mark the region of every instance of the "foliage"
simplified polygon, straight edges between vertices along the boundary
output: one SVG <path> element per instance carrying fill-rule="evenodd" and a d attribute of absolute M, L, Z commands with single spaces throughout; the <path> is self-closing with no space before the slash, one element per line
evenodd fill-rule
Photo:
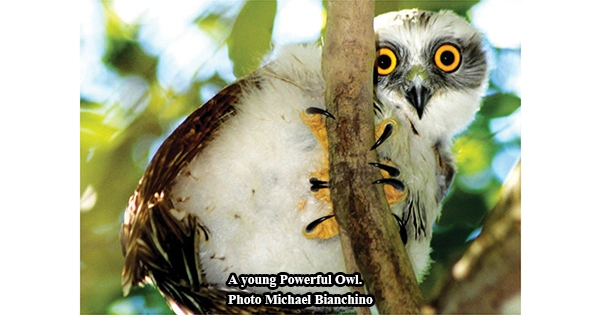
<path fill-rule="evenodd" d="M 120 222 L 128 199 L 157 147 L 184 118 L 234 78 L 245 74 L 258 66 L 263 55 L 270 50 L 277 11 L 276 3 L 261 1 L 237 2 L 233 5 L 221 5 L 216 1 L 189 20 L 188 27 L 208 38 L 212 45 L 204 50 L 203 61 L 190 64 L 178 64 L 168 53 L 168 44 L 158 48 L 148 44 L 148 28 L 159 27 L 158 22 L 147 23 L 124 22 L 111 2 L 93 4 L 102 27 L 91 36 L 82 34 L 82 45 L 98 44 L 102 53 L 92 61 L 99 70 L 92 71 L 86 49 L 82 49 L 82 89 L 80 106 L 81 224 L 81 313 L 171 313 L 161 296 L 151 287 L 134 289 L 128 297 L 121 297 L 120 274 L 123 262 L 119 239 Z M 509 169 L 520 155 L 520 133 L 512 133 L 514 118 L 519 116 L 520 98 L 502 85 L 503 80 L 490 81 L 489 92 L 473 125 L 456 140 L 455 150 L 459 172 L 435 229 L 433 258 L 436 262 L 432 267 L 430 275 L 422 285 L 426 298 L 434 288 L 436 281 L 463 252 L 470 238 L 476 235 L 482 219 L 498 200 L 500 186 Z M 450 9 L 464 16 L 476 1 L 421 2 L 402 1 L 403 8 L 418 7 L 431 10 Z M 392 1 L 376 1 L 376 14 L 399 9 L 399 3 Z M 520 55 L 520 49 L 491 48 L 493 58 L 507 52 Z M 178 65 L 170 79 L 164 79 Z M 504 65 L 497 63 L 498 70 Z"/>

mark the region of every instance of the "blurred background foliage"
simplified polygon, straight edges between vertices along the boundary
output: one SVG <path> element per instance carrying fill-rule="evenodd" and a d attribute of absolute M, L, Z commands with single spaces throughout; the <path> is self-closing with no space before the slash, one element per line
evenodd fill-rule
<path fill-rule="evenodd" d="M 119 239 L 120 224 L 127 201 L 153 154 L 161 143 L 185 117 L 229 83 L 259 66 L 263 55 L 273 48 L 287 43 L 320 41 L 326 18 L 326 3 L 317 0 L 243 1 L 154 2 L 85 0 L 81 25 L 80 148 L 81 180 L 80 184 L 81 270 L 81 314 L 172 313 L 153 287 L 137 288 L 127 297 L 123 297 L 120 286 L 120 275 L 123 261 Z M 453 1 L 376 1 L 376 14 L 401 9 L 416 7 L 429 10 L 449 9 L 464 16 L 486 35 L 491 68 L 489 88 L 481 109 L 471 127 L 457 138 L 454 146 L 459 172 L 444 206 L 441 218 L 434 227 L 432 259 L 436 260 L 422 286 L 426 298 L 432 294 L 438 281 L 479 232 L 481 220 L 497 201 L 503 180 L 520 157 L 520 50 L 518 0 Z M 513 24 L 497 18 L 512 16 Z"/>

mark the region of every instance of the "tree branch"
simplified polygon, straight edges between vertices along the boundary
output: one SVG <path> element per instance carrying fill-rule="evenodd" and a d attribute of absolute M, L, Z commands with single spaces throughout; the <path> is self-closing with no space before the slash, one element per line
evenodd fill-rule
<path fill-rule="evenodd" d="M 503 195 L 498 203 L 486 218 L 481 233 L 468 249 L 463 256 L 453 267 L 450 275 L 440 291 L 428 306 L 423 309 L 423 314 L 474 313 L 484 314 L 497 313 L 520 313 L 521 269 L 521 189 L 520 162 L 512 172 L 503 187 Z"/>
<path fill-rule="evenodd" d="M 340 228 L 340 235 L 348 273 L 359 271 L 365 281 L 368 293 L 374 294 L 379 313 L 416 314 L 423 303 L 423 298 L 400 237 L 397 225 L 393 218 L 381 186 L 372 184 L 380 175 L 378 169 L 368 166 L 369 162 L 377 161 L 376 153 L 369 150 L 374 142 L 373 108 L 372 104 L 373 66 L 375 55 L 373 25 L 374 1 L 329 1 L 327 26 L 323 51 L 323 73 L 326 84 L 326 108 L 338 119 L 326 121 L 329 148 L 331 200 Z"/>

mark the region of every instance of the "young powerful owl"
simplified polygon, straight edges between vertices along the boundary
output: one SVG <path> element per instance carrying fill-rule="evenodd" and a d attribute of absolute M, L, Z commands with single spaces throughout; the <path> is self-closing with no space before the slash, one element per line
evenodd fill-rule
<path fill-rule="evenodd" d="M 235 306 L 227 301 L 227 293 L 258 294 L 273 291 L 267 286 L 247 286 L 244 290 L 226 285 L 231 275 L 276 275 L 280 273 L 311 275 L 344 272 L 345 268 L 337 226 L 329 197 L 325 119 L 334 119 L 325 109 L 324 96 L 325 86 L 321 72 L 321 49 L 316 45 L 294 45 L 280 48 L 265 65 L 221 90 L 212 99 L 192 113 L 161 145 L 140 181 L 127 207 L 121 235 L 125 260 L 122 282 L 126 294 L 133 285 L 150 284 L 156 286 L 177 313 L 197 313 L 276 312 L 280 306 L 264 305 Z M 379 167 L 383 176 L 377 183 L 382 184 L 415 273 L 419 281 L 428 270 L 433 223 L 440 214 L 440 205 L 455 174 L 450 148 L 453 136 L 465 128 L 473 120 L 486 86 L 487 68 L 480 33 L 455 14 L 445 11 L 435 13 L 416 10 L 407 10 L 380 15 L 374 21 L 377 57 L 374 61 L 374 78 L 375 148 L 380 160 L 364 167 Z M 326 291 L 330 294 L 349 294 L 348 286 L 311 287 L 285 286 L 276 290 L 290 295 Z M 336 311 L 343 307 L 313 305 L 304 311 Z"/>

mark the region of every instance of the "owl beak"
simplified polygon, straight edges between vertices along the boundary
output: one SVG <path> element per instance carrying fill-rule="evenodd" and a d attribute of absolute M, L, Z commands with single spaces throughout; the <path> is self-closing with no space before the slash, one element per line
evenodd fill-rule
<path fill-rule="evenodd" d="M 420 65 L 415 65 L 410 69 L 406 75 L 406 79 L 409 87 L 405 90 L 404 94 L 406 98 L 416 110 L 418 115 L 419 119 L 421 119 L 423 115 L 425 107 L 432 95 L 432 90 L 428 87 L 426 83 L 428 79 L 428 75 L 426 70 L 424 66 Z"/>
<path fill-rule="evenodd" d="M 424 111 L 425 106 L 431 97 L 432 93 L 431 89 L 423 85 L 420 81 L 414 81 L 409 88 L 405 93 L 405 96 L 414 108 L 416 109 L 419 119 L 421 119 Z"/>

